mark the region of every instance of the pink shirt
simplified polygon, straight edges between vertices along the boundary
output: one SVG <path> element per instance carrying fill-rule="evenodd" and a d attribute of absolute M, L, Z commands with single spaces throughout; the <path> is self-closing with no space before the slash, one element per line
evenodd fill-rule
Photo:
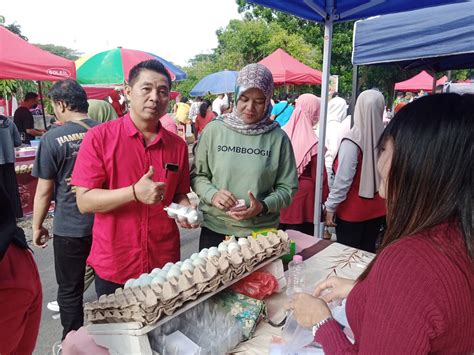
<path fill-rule="evenodd" d="M 177 126 L 172 116 L 167 113 L 162 117 L 160 119 L 161 125 L 167 130 L 177 135 L 178 133 Z"/>
<path fill-rule="evenodd" d="M 155 171 L 153 181 L 166 182 L 167 188 L 163 202 L 153 205 L 146 205 L 139 202 L 132 202 L 108 213 L 96 213 L 93 230 L 93 242 L 88 262 L 99 276 L 105 280 L 120 284 L 124 283 L 130 278 L 136 278 L 142 273 L 151 271 L 154 267 L 161 267 L 167 262 L 174 262 L 180 260 L 180 247 L 179 230 L 174 220 L 169 218 L 163 208 L 172 202 L 176 194 L 188 193 L 190 185 L 188 151 L 186 144 L 177 136 L 160 127 L 157 137 L 148 147 L 144 147 L 143 138 L 128 114 L 121 118 L 104 123 L 89 130 L 82 143 L 75 166 L 72 178 L 72 185 L 88 188 L 116 189 L 129 186 L 138 181 L 148 170 L 151 164 Z M 167 163 L 177 164 L 179 168 L 177 172 L 164 170 Z"/>

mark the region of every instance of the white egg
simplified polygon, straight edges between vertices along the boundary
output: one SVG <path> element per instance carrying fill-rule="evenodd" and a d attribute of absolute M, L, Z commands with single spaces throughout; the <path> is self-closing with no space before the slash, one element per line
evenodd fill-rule
<path fill-rule="evenodd" d="M 230 243 L 228 247 L 228 252 L 231 252 L 240 250 L 240 246 L 236 243 Z"/>
<path fill-rule="evenodd" d="M 151 283 L 152 285 L 157 284 L 162 285 L 165 281 L 166 283 L 166 278 L 162 276 L 155 276 L 151 281 Z"/>
<path fill-rule="evenodd" d="M 178 269 L 174 269 L 174 268 L 170 270 L 167 275 L 167 279 L 170 280 L 172 278 L 177 278 L 181 275 L 181 271 Z"/>
<path fill-rule="evenodd" d="M 179 261 L 175 263 L 175 265 L 181 267 L 183 263 L 182 261 Z"/>
<path fill-rule="evenodd" d="M 218 249 L 219 252 L 223 252 L 227 251 L 227 244 L 226 244 L 223 242 L 219 244 Z"/>
<path fill-rule="evenodd" d="M 124 290 L 126 288 L 128 288 L 132 287 L 135 280 L 136 279 L 130 278 L 132 279 L 127 280 L 124 286 Z"/>
<path fill-rule="evenodd" d="M 167 263 L 166 263 L 162 269 L 166 271 L 166 272 L 175 264 L 170 262 L 169 262 Z"/>
<path fill-rule="evenodd" d="M 187 259 L 183 261 L 183 266 L 185 264 L 192 265 L 192 260 L 191 259 Z"/>
<path fill-rule="evenodd" d="M 152 276 L 148 275 L 144 276 L 141 276 L 139 279 L 140 283 L 140 287 L 141 286 L 149 285 L 151 282 L 153 278 Z"/>
<path fill-rule="evenodd" d="M 197 253 L 193 253 L 190 257 L 190 258 L 192 261 L 199 257 L 199 254 Z"/>
<path fill-rule="evenodd" d="M 221 254 L 217 248 L 215 249 L 210 250 L 212 249 L 210 249 L 208 253 L 208 258 L 215 257 L 219 257 Z"/>
<path fill-rule="evenodd" d="M 202 266 L 206 265 L 206 261 L 203 258 L 199 257 L 193 260 L 193 265 L 195 266 L 204 265 Z"/>
<path fill-rule="evenodd" d="M 209 248 L 209 251 L 216 250 L 214 251 L 218 251 L 218 248 L 214 246 L 214 247 Z"/>
<path fill-rule="evenodd" d="M 248 246 L 250 244 L 247 238 L 239 238 L 238 240 L 238 244 L 241 246 L 247 245 Z"/>
<path fill-rule="evenodd" d="M 150 274 L 157 274 L 161 272 L 163 270 L 160 268 L 154 268 L 151 272 Z"/>
<path fill-rule="evenodd" d="M 204 258 L 206 258 L 208 255 L 208 250 L 209 249 L 206 248 L 202 249 L 199 253 L 199 257 Z"/>
<path fill-rule="evenodd" d="M 147 273 L 142 273 L 139 277 L 139 279 L 149 276 L 149 274 Z"/>
<path fill-rule="evenodd" d="M 194 224 L 199 220 L 199 216 L 197 211 L 193 209 L 187 213 L 187 219 L 190 224 Z"/>
<path fill-rule="evenodd" d="M 191 264 L 185 263 L 181 266 L 180 270 L 181 272 L 188 271 L 193 272 L 194 270 L 194 266 Z"/>
<path fill-rule="evenodd" d="M 136 281 L 135 279 L 131 285 L 131 287 L 136 287 L 141 286 L 141 281 L 138 279 L 136 279 Z"/>

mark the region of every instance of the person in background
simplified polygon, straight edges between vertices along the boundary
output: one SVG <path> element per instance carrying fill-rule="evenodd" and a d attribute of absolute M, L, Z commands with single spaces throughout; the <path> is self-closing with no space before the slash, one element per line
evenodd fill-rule
<path fill-rule="evenodd" d="M 160 118 L 160 122 L 163 128 L 164 128 L 168 131 L 177 135 L 178 135 L 178 130 L 177 125 L 174 119 L 170 114 L 166 113 Z"/>
<path fill-rule="evenodd" d="M 288 98 L 288 94 L 284 93 L 281 93 L 279 98 L 280 98 L 279 102 L 272 108 L 271 115 L 271 119 L 279 123 L 282 128 L 289 120 L 293 112 L 294 108 L 291 104 Z"/>
<path fill-rule="evenodd" d="M 313 327 L 314 340 L 321 345 L 325 354 L 472 354 L 474 350 L 474 263 L 472 207 L 474 161 L 472 157 L 473 146 L 474 95 L 440 94 L 421 98 L 403 108 L 389 123 L 379 142 L 379 156 L 377 167 L 381 178 L 380 193 L 387 201 L 387 227 L 382 245 L 376 256 L 356 281 L 333 276 L 317 286 L 313 295 L 299 293 L 289 306 L 294 312 L 297 322 L 304 327 Z M 336 301 L 347 298 L 346 307 L 347 319 L 355 337 L 354 345 L 350 342 L 332 316 L 326 302 Z"/>
<path fill-rule="evenodd" d="M 45 133 L 38 149 L 32 173 L 38 180 L 34 201 L 33 214 L 33 244 L 39 248 L 46 248 L 49 232 L 43 225 L 51 204 L 53 193 L 55 197 L 55 207 L 53 223 L 53 241 L 55 273 L 58 286 L 57 301 L 60 311 L 61 324 L 63 328 L 62 339 L 72 330 L 78 330 L 83 324 L 84 319 L 83 308 L 83 298 L 86 263 L 92 243 L 92 230 L 94 218 L 93 214 L 81 214 L 77 206 L 75 189 L 71 184 L 71 177 L 79 150 L 85 136 L 90 128 L 100 124 L 88 117 L 88 107 L 87 96 L 84 90 L 75 80 L 57 81 L 51 88 L 49 93 L 56 118 L 64 124 Z"/>
<path fill-rule="evenodd" d="M 115 111 L 118 117 L 122 117 L 126 112 L 126 105 L 125 100 L 121 103 L 122 98 L 119 91 L 115 90 L 110 94 L 110 96 L 111 104 Z"/>
<path fill-rule="evenodd" d="M 197 136 L 196 132 L 195 127 L 196 118 L 199 113 L 199 109 L 203 101 L 202 97 L 198 96 L 192 103 L 190 107 L 188 118 L 191 123 L 191 125 L 192 133 L 196 136 Z"/>
<path fill-rule="evenodd" d="M 42 287 L 37 267 L 32 254 L 28 247 L 24 232 L 21 228 L 17 227 L 14 212 L 14 208 L 4 187 L 0 185 L 0 310 L 0 353 L 4 355 L 16 354 L 29 355 L 34 351 L 40 325 L 42 306 Z"/>
<path fill-rule="evenodd" d="M 320 118 L 320 99 L 314 95 L 310 94 L 303 94 L 298 99 L 296 103 L 295 108 L 290 119 L 283 129 L 286 133 L 291 141 L 295 156 L 298 178 L 298 189 L 293 198 L 289 207 L 281 209 L 280 214 L 280 228 L 284 230 L 289 229 L 297 230 L 310 235 L 314 234 L 314 208 L 318 143 L 318 138 L 313 131 L 313 127 Z M 324 173 L 323 186 L 323 199 L 326 199 L 329 192 L 327 181 L 327 175 Z"/>
<path fill-rule="evenodd" d="M 186 96 L 182 96 L 179 102 L 176 103 L 176 111 L 175 115 L 177 120 L 180 127 L 179 131 L 181 131 L 183 135 L 182 139 L 183 138 L 186 142 L 186 131 L 187 125 L 191 122 L 188 117 L 189 116 L 190 106 L 188 103 L 188 99 Z"/>
<path fill-rule="evenodd" d="M 196 118 L 196 125 L 195 123 L 196 130 L 196 134 L 195 138 L 198 139 L 206 125 L 212 121 L 216 116 L 214 112 L 212 111 L 212 107 L 209 101 L 206 101 L 201 104 L 199 113 Z"/>
<path fill-rule="evenodd" d="M 333 162 L 339 148 L 340 143 L 339 136 L 341 129 L 342 122 L 347 118 L 347 104 L 345 100 L 338 96 L 334 96 L 328 103 L 328 108 L 326 132 L 326 146 L 327 150 L 325 156 L 325 164 L 329 179 L 329 186 L 331 186 L 334 179 L 333 170 Z"/>
<path fill-rule="evenodd" d="M 28 144 L 36 137 L 42 136 L 45 131 L 44 130 L 36 129 L 34 127 L 34 119 L 30 109 L 37 107 L 39 98 L 38 94 L 32 92 L 28 92 L 25 96 L 23 101 L 14 114 L 14 122 L 17 127 L 19 132 L 23 137 L 23 143 Z"/>
<path fill-rule="evenodd" d="M 20 218 L 23 217 L 23 213 L 21 203 L 15 169 L 15 147 L 19 147 L 22 143 L 19 132 L 13 121 L 4 116 L 0 115 L 0 186 L 2 186 L 8 194 L 13 207 L 13 211 L 16 218 Z"/>
<path fill-rule="evenodd" d="M 89 105 L 88 110 L 88 117 L 100 123 L 101 123 L 116 119 L 118 116 L 112 105 L 104 100 L 99 100 L 91 99 L 87 101 Z"/>
<path fill-rule="evenodd" d="M 384 129 L 382 119 L 385 105 L 383 96 L 378 90 L 366 90 L 360 94 L 357 100 L 354 112 L 354 125 L 347 135 L 343 138 L 334 162 L 335 179 L 328 198 L 325 203 L 326 211 L 326 227 L 336 227 L 337 241 L 343 244 L 375 253 L 376 240 L 384 226 L 386 209 L 383 199 L 379 195 L 379 176 L 376 169 L 377 153 L 377 143 Z"/>
<path fill-rule="evenodd" d="M 172 79 L 163 64 L 157 60 L 149 60 L 138 63 L 131 69 L 125 91 L 130 107 L 130 112 L 121 118 L 101 124 L 88 132 L 81 146 L 72 177 L 72 185 L 76 187 L 78 208 L 83 213 L 95 213 L 92 248 L 87 263 L 95 270 L 95 282 L 97 297 L 113 293 L 131 278 L 137 278 L 142 274 L 170 262 L 177 262 L 180 258 L 180 240 L 178 227 L 174 219 L 169 218 L 164 208 L 172 202 L 191 206 L 187 196 L 189 189 L 189 168 L 188 147 L 182 140 L 162 127 L 160 119 L 167 111 Z M 194 227 L 184 222 L 178 222 L 184 228 Z"/>
<path fill-rule="evenodd" d="M 192 171 L 192 188 L 200 198 L 200 207 L 204 215 L 200 238 L 199 249 L 218 245 L 227 234 L 239 237 L 249 236 L 255 230 L 279 227 L 279 210 L 289 205 L 298 185 L 294 155 L 290 140 L 277 123 L 270 119 L 271 106 L 270 102 L 273 92 L 273 78 L 271 72 L 262 64 L 249 64 L 240 71 L 237 79 L 234 109 L 232 113 L 221 115 L 207 125 L 200 138 Z M 245 206 L 237 204 L 239 199 L 245 200 Z"/>
<path fill-rule="evenodd" d="M 224 94 L 219 94 L 214 100 L 212 103 L 212 111 L 218 116 L 222 114 L 221 109 L 222 105 L 229 102 L 225 101 Z"/>

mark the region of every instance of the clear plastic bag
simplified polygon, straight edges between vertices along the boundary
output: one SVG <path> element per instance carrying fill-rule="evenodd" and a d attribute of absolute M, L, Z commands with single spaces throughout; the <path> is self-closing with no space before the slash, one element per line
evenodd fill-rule
<path fill-rule="evenodd" d="M 313 337 L 311 329 L 304 328 L 299 325 L 294 317 L 293 312 L 289 312 L 287 316 L 286 322 L 282 330 L 282 336 L 284 340 L 283 352 L 281 353 L 288 354 L 295 353 L 313 342 Z"/>

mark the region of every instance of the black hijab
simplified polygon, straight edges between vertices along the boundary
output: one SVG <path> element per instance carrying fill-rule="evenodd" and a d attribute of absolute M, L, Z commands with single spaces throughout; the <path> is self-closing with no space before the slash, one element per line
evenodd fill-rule
<path fill-rule="evenodd" d="M 19 247 L 24 249 L 28 249 L 28 244 L 27 244 L 24 232 L 21 228 L 17 227 L 16 222 L 13 206 L 3 186 L 0 186 L 0 260 L 2 260 L 4 255 L 12 242 Z"/>

